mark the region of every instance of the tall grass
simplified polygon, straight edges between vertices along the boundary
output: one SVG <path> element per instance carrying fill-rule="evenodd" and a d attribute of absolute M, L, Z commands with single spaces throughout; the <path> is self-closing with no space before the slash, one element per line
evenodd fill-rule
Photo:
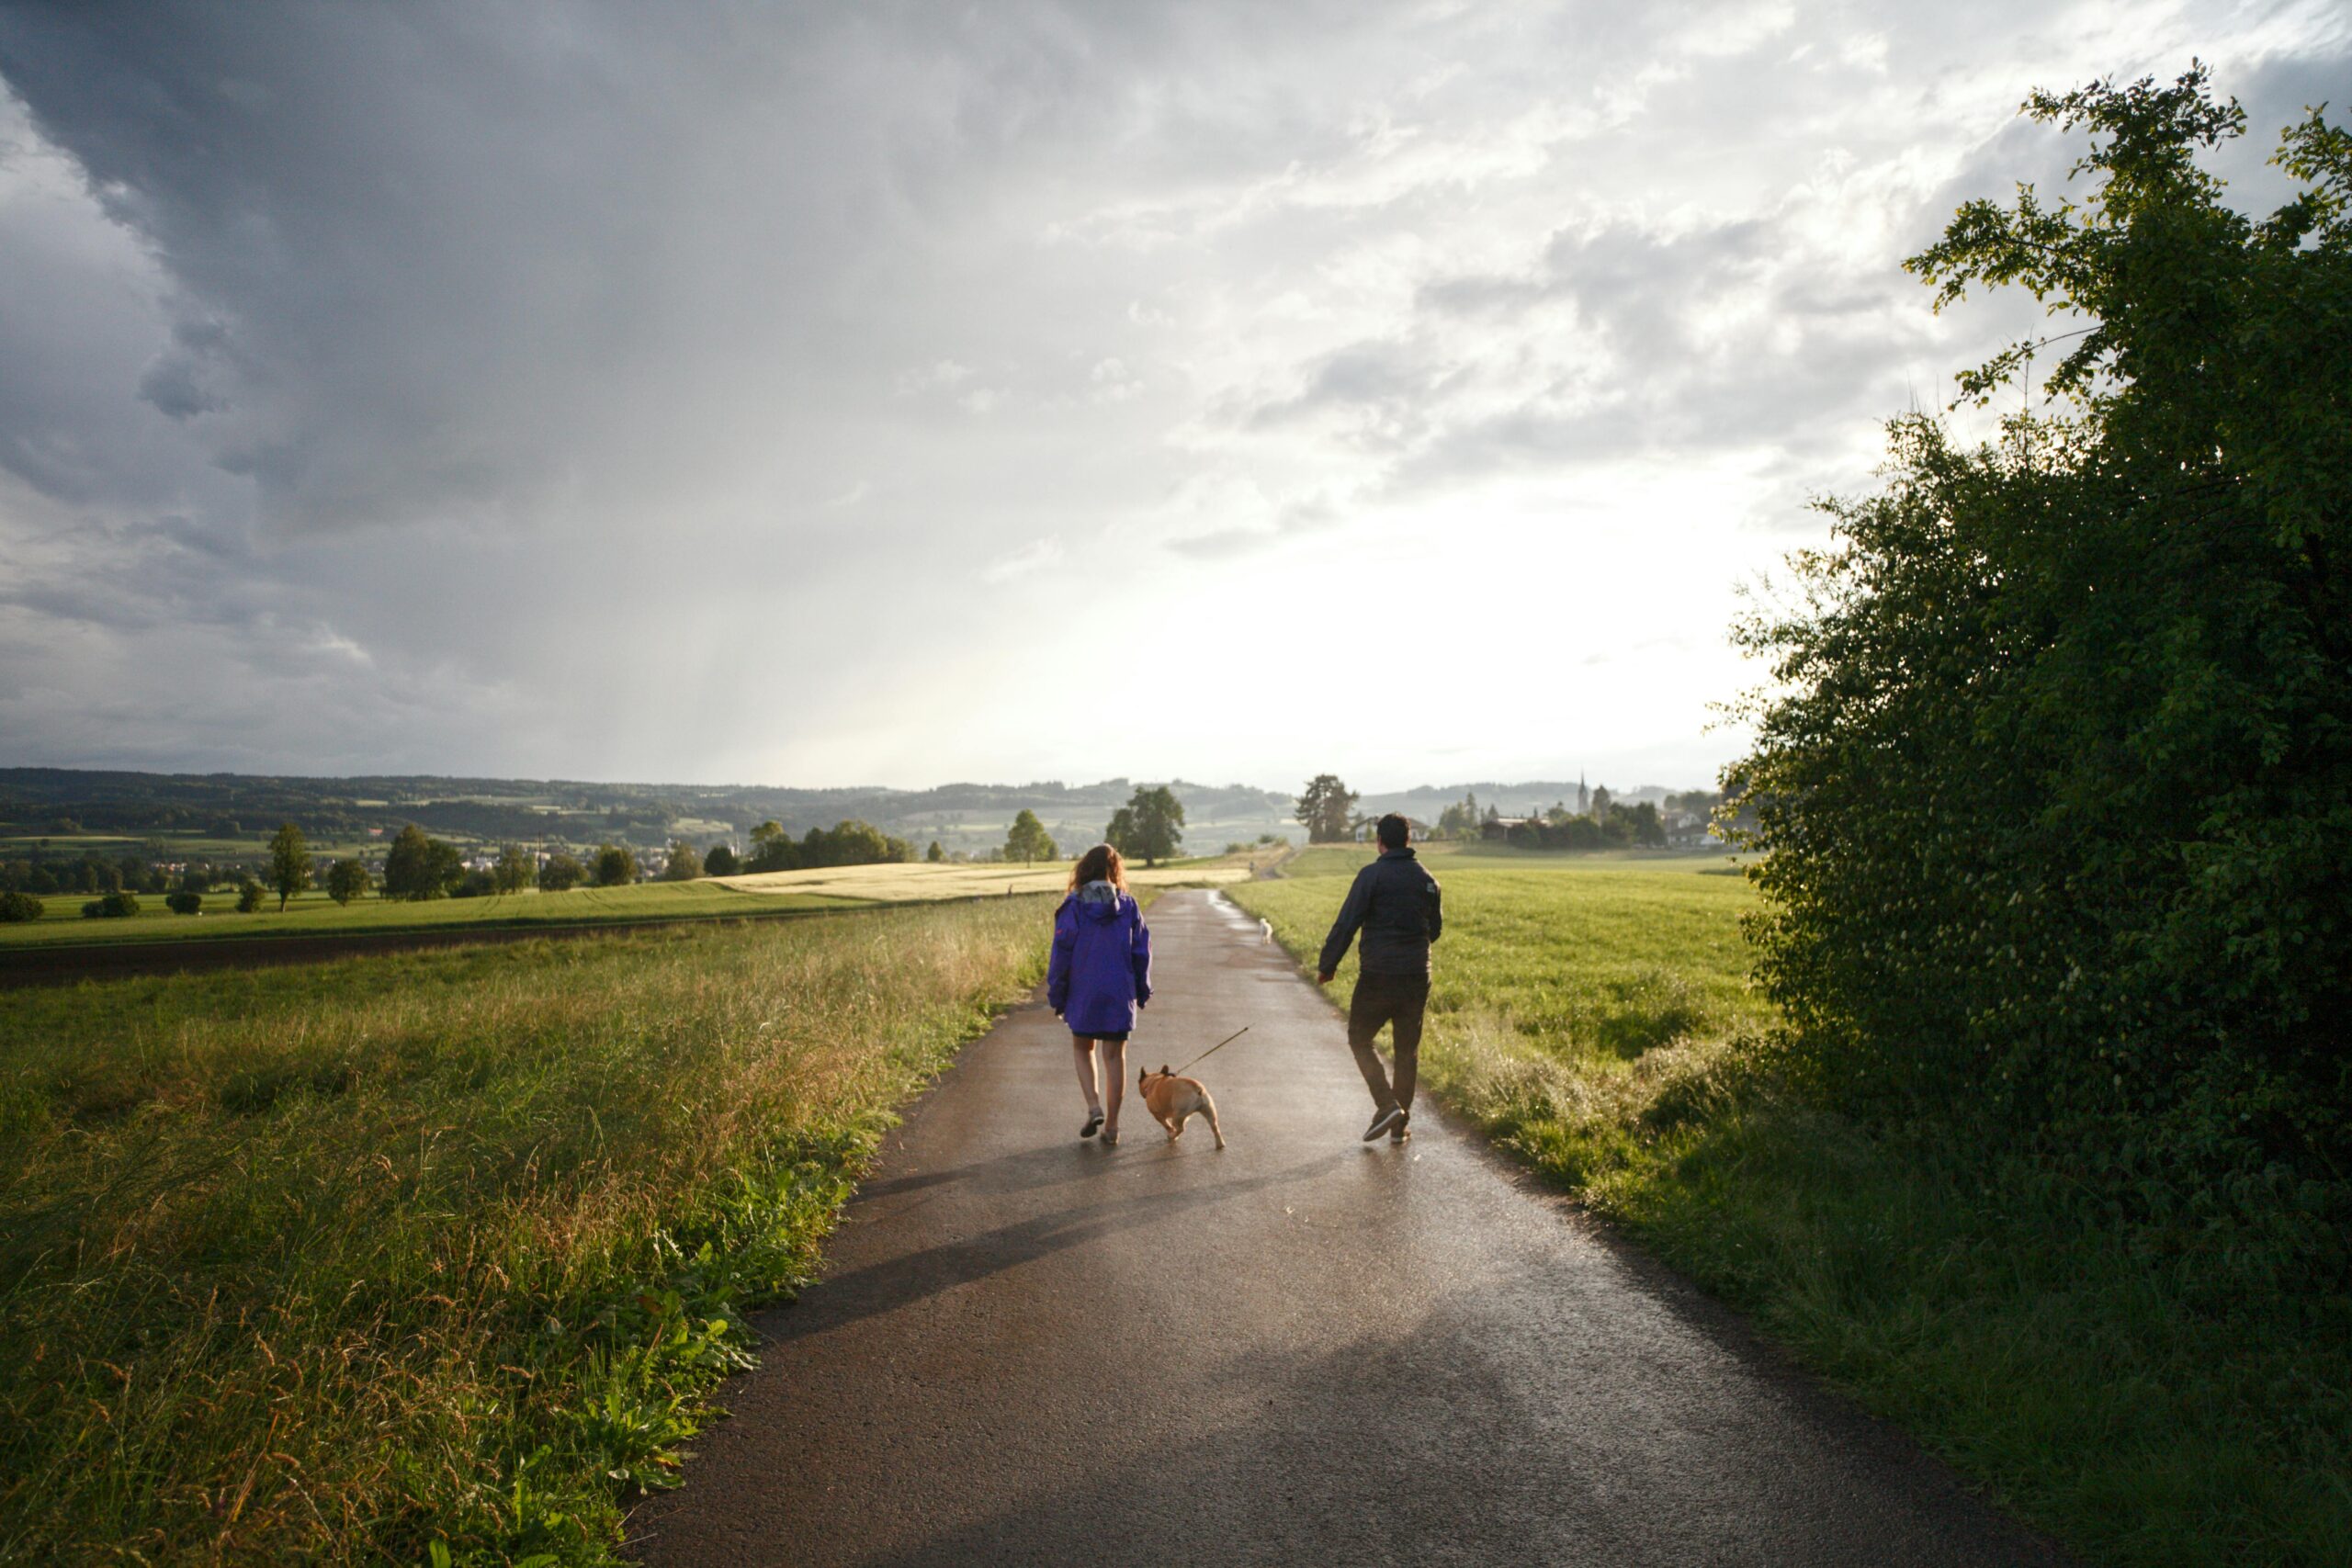
<path fill-rule="evenodd" d="M 1036 978 L 1046 926 L 1038 901 L 1021 899 L 764 925 L 413 955 L 261 972 L 91 985 L 10 997 L 0 1066 L 0 1560 L 30 1562 L 421 1562 L 442 1541 L 458 1562 L 609 1558 L 626 1495 L 666 1483 L 719 1378 L 745 1362 L 744 1309 L 793 1291 L 894 1105 Z"/>
<path fill-rule="evenodd" d="M 1808 1105 L 1781 1084 L 1760 1031 L 1769 1015 L 1747 987 L 1736 919 L 1754 896 L 1740 879 L 1667 865 L 1568 862 L 1544 868 L 1464 854 L 1431 857 L 1448 908 L 1421 1060 L 1424 1081 L 1495 1138 L 1756 1320 L 1817 1370 L 1954 1461 L 2007 1506 L 2096 1562 L 2158 1568 L 2352 1563 L 2352 1303 L 2281 1289 L 2259 1249 L 2223 1257 L 2199 1243 L 2206 1233 L 2135 1222 L 2018 1153 L 1991 1153 L 1935 1124 L 1879 1137 Z M 1288 949 L 1310 964 L 1361 853 L 1334 851 L 1295 859 L 1290 879 L 1231 888 L 1237 902 L 1267 917 Z"/>

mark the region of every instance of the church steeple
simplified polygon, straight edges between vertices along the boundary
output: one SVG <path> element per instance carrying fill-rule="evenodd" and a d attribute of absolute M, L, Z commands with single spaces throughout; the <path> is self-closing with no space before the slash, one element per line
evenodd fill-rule
<path fill-rule="evenodd" d="M 1577 812 L 1579 816 L 1588 814 L 1589 806 L 1589 794 L 1586 784 L 1584 773 L 1580 768 L 1577 803 Z"/>

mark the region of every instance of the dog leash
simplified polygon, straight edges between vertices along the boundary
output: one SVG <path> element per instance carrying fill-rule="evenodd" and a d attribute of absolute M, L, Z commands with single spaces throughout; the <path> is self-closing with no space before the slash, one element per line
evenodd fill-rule
<path fill-rule="evenodd" d="M 1205 1057 L 1249 1032 L 1252 1026 L 1245 1026 L 1243 1029 L 1221 1041 L 1175 1070 L 1175 1074 L 1180 1075 Z"/>

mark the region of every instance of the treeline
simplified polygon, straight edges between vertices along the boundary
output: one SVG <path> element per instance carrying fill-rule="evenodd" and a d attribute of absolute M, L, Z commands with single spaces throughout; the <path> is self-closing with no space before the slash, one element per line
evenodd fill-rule
<path fill-rule="evenodd" d="M 769 819 L 753 828 L 741 868 L 748 874 L 861 864 L 910 862 L 916 858 L 912 845 L 907 840 L 888 834 L 862 820 L 842 820 L 831 829 L 811 829 L 797 841 L 776 820 Z"/>
<path fill-rule="evenodd" d="M 39 896 L 122 891 L 159 895 L 168 889 L 169 874 L 155 862 L 138 856 L 105 857 L 87 852 L 73 858 L 51 861 L 15 858 L 0 863 L 0 891 L 25 893 Z"/>
<path fill-rule="evenodd" d="M 1663 804 L 1645 799 L 1628 802 L 1615 798 L 1606 785 L 1591 788 L 1583 810 L 1571 810 L 1564 800 L 1539 814 L 1508 819 L 1492 805 L 1481 811 L 1474 791 L 1443 810 L 1432 836 L 1442 839 L 1490 840 L 1524 849 L 1586 852 L 1624 848 L 1666 848 L 1677 842 L 1698 842 L 1709 836 L 1714 814 L 1723 803 L 1719 793 L 1702 790 L 1668 794 Z"/>
<path fill-rule="evenodd" d="M 410 822 L 391 840 L 379 863 L 360 856 L 314 857 L 302 828 L 288 820 L 271 836 L 260 865 L 191 863 L 175 869 L 134 856 L 107 859 L 92 854 L 54 865 L 21 858 L 0 863 L 0 922 L 40 919 L 43 896 L 90 893 L 99 896 L 83 906 L 84 915 L 117 918 L 140 913 L 139 894 L 163 894 L 174 913 L 200 914 L 205 897 L 226 884 L 239 890 L 238 911 L 254 912 L 274 893 L 281 909 L 292 897 L 316 887 L 342 905 L 376 892 L 388 900 L 418 901 L 630 886 L 648 877 L 635 848 L 607 841 L 584 857 L 508 843 L 491 855 L 472 855 Z M 772 820 L 752 830 L 751 852 L 740 861 L 731 846 L 721 842 L 706 853 L 684 838 L 670 843 L 657 874 L 659 881 L 689 881 L 747 870 L 765 871 L 912 861 L 911 844 L 862 821 L 845 820 L 795 840 Z"/>
<path fill-rule="evenodd" d="M 1498 839 L 1514 848 L 1562 851 L 1597 851 L 1613 848 L 1666 848 L 1668 842 L 1666 826 L 1656 805 L 1645 800 L 1626 807 L 1611 802 L 1597 805 L 1587 814 L 1571 813 L 1562 804 L 1541 816 L 1502 822 L 1498 815 L 1473 829 L 1467 822 L 1444 830 L 1447 836 Z"/>
<path fill-rule="evenodd" d="M 1703 790 L 1667 794 L 1663 805 L 1650 800 L 1620 801 L 1604 785 L 1587 792 L 1578 784 L 1581 809 L 1571 810 L 1563 799 L 1547 810 L 1524 817 L 1505 817 L 1495 805 L 1480 806 L 1474 789 L 1444 807 L 1434 823 L 1412 821 L 1415 836 L 1427 839 L 1500 841 L 1518 848 L 1555 851 L 1596 851 L 1616 848 L 1666 848 L 1678 841 L 1695 841 L 1707 837 L 1715 812 L 1724 805 L 1721 794 Z M 1310 842 L 1343 842 L 1367 836 L 1376 814 L 1356 811 L 1361 797 L 1334 774 L 1324 773 L 1310 780 L 1294 804 L 1294 818 L 1307 828 Z"/>
<path fill-rule="evenodd" d="M 266 895 L 263 882 L 245 866 L 199 864 L 173 867 L 132 856 L 109 859 L 87 855 L 54 864 L 16 859 L 0 863 L 0 923 L 41 919 L 47 897 L 96 895 L 80 904 L 80 914 L 91 918 L 123 918 L 141 912 L 141 896 L 162 896 L 166 908 L 178 914 L 199 913 L 206 896 L 225 885 L 238 891 L 237 909 L 245 913 L 261 908 Z"/>

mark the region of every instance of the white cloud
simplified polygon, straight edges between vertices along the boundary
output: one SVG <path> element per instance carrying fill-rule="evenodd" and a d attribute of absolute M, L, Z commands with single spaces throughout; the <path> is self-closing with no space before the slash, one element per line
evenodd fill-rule
<path fill-rule="evenodd" d="M 1058 539 L 1049 536 L 1032 540 L 984 568 L 979 574 L 982 581 L 990 584 L 1001 584 L 1031 575 L 1055 563 L 1062 558 L 1063 550 Z"/>
<path fill-rule="evenodd" d="M 941 359 L 925 366 L 901 372 L 896 384 L 900 396 L 917 396 L 924 392 L 955 388 L 968 380 L 976 373 L 972 368 L 951 359 Z"/>

